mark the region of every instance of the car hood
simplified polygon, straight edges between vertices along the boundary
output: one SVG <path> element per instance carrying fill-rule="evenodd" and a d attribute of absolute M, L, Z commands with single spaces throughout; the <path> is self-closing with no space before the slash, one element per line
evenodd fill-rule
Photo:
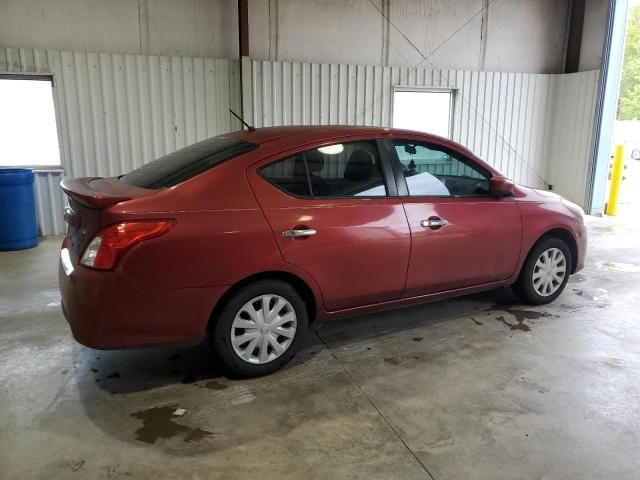
<path fill-rule="evenodd" d="M 521 192 L 523 197 L 526 197 L 527 199 L 534 200 L 560 201 L 563 197 L 555 192 L 529 187 L 518 185 L 518 188 Z"/>

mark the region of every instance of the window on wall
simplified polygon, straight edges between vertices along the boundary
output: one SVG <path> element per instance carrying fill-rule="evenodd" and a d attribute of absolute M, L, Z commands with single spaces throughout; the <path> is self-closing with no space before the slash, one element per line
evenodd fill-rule
<path fill-rule="evenodd" d="M 0 154 L 0 167 L 19 166 L 32 166 L 36 167 L 61 166 L 53 97 L 52 82 L 50 77 L 38 77 L 0 76 L 0 143 L 2 150 Z"/>
<path fill-rule="evenodd" d="M 419 131 L 437 135 L 447 138 L 451 138 L 453 90 L 429 90 L 425 89 L 415 90 L 398 89 L 394 91 L 393 104 L 393 127 Z"/>
<path fill-rule="evenodd" d="M 339 143 L 318 148 L 299 153 L 293 156 L 273 163 L 261 169 L 260 174 L 271 183 L 286 193 L 299 197 L 316 198 L 369 197 L 385 196 L 387 194 L 376 143 L 371 141 L 358 141 L 360 142 Z"/>
<path fill-rule="evenodd" d="M 410 196 L 432 196 L 457 197 L 484 196 L 489 194 L 489 182 L 490 174 L 456 152 L 434 145 L 400 140 L 393 143 L 402 167 Z"/>

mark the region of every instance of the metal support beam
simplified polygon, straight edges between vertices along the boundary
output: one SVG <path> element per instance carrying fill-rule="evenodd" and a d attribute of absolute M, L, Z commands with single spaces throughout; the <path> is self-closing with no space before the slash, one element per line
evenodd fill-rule
<path fill-rule="evenodd" d="M 564 73 L 573 73 L 578 71 L 579 67 L 580 53 L 581 49 L 583 28 L 585 9 L 585 0 L 572 0 L 571 6 L 566 53 Z"/>
<path fill-rule="evenodd" d="M 248 12 L 248 0 L 238 0 L 238 16 L 239 38 L 239 59 L 249 56 L 249 35 Z"/>
<path fill-rule="evenodd" d="M 596 112 L 594 141 L 592 161 L 589 169 L 587 189 L 585 203 L 587 212 L 596 215 L 602 214 L 604 206 L 613 127 L 616 115 L 620 80 L 622 68 L 628 7 L 628 0 L 610 0 L 610 7 L 607 27 L 603 49 L 603 60 Z"/>
<path fill-rule="evenodd" d="M 245 71 L 247 62 L 243 59 L 248 59 L 249 55 L 249 36 L 248 13 L 248 0 L 238 0 L 238 24 L 239 56 L 238 58 L 239 62 L 240 86 L 239 84 L 240 106 L 240 115 L 243 119 L 245 116 L 245 76 L 251 72 Z"/>

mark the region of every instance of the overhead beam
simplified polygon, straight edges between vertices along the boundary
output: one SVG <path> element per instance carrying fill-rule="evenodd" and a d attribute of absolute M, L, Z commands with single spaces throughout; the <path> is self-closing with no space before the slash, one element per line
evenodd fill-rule
<path fill-rule="evenodd" d="M 579 67 L 580 54 L 582 42 L 583 27 L 585 10 L 585 0 L 572 0 L 568 30 L 568 34 L 564 73 L 573 73 L 578 71 Z"/>
<path fill-rule="evenodd" d="M 249 31 L 248 8 L 248 0 L 238 0 L 238 16 L 239 38 L 239 56 L 240 58 L 249 56 Z"/>

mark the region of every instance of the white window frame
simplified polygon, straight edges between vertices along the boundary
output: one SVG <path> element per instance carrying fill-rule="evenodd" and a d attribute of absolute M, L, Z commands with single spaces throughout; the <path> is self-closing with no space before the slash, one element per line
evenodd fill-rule
<path fill-rule="evenodd" d="M 450 98 L 449 115 L 448 132 L 446 138 L 452 139 L 454 131 L 455 106 L 457 93 L 457 88 L 441 87 L 429 87 L 413 86 L 397 85 L 393 87 L 393 96 L 391 104 L 391 119 L 392 127 L 396 127 L 393 124 L 395 100 L 395 92 L 414 92 L 418 93 L 423 92 L 430 93 L 450 93 Z"/>
<path fill-rule="evenodd" d="M 62 136 L 61 130 L 60 115 L 57 99 L 55 78 L 53 73 L 20 73 L 0 71 L 0 79 L 17 80 L 49 81 L 51 85 L 57 138 L 58 138 L 58 145 L 60 164 L 56 165 L 10 165 L 0 166 L 0 168 L 24 168 L 31 169 L 35 172 L 64 172 L 64 162 Z"/>

